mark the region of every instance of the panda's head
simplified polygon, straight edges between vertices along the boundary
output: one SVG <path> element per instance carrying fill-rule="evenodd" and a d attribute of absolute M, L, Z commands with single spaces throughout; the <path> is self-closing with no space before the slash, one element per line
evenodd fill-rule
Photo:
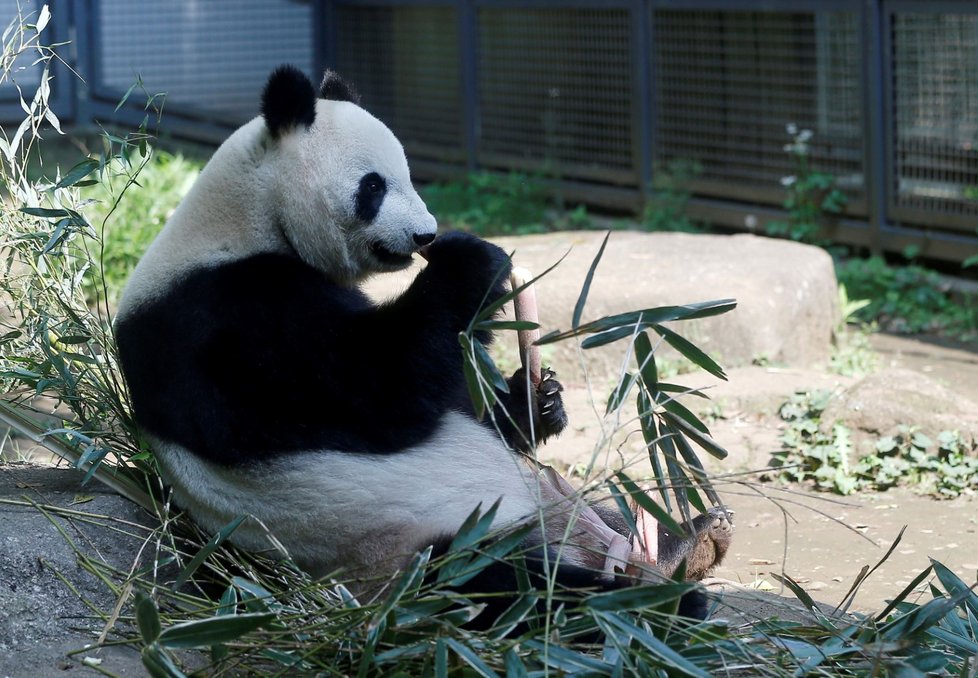
<path fill-rule="evenodd" d="M 412 254 L 435 238 L 437 224 L 411 183 L 408 166 L 402 146 L 386 126 L 359 106 L 355 92 L 334 73 L 327 72 L 317 93 L 311 81 L 295 67 L 283 66 L 272 73 L 262 95 L 262 114 L 267 130 L 267 149 L 262 164 L 271 192 L 276 223 L 295 252 L 305 261 L 341 283 L 353 283 L 372 273 L 403 269 L 411 263 Z"/>

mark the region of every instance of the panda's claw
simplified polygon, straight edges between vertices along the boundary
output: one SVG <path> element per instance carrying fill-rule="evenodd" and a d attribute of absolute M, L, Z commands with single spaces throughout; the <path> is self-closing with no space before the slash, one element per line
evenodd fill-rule
<path fill-rule="evenodd" d="M 567 417 L 560 394 L 563 390 L 563 386 L 557 381 L 555 372 L 549 368 L 544 368 L 541 372 L 541 380 L 536 389 L 536 397 L 541 426 L 541 439 L 545 439 L 560 433 L 567 426 Z"/>

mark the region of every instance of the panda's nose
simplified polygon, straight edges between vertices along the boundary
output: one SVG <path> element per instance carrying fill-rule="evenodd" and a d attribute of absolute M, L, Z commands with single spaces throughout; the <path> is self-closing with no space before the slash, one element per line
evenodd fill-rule
<path fill-rule="evenodd" d="M 414 242 L 420 247 L 430 244 L 436 237 L 435 233 L 414 233 L 413 238 Z"/>

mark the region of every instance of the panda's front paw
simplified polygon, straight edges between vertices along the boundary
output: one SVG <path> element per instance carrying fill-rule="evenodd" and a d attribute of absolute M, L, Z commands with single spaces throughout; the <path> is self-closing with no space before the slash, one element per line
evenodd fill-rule
<path fill-rule="evenodd" d="M 477 304 L 485 298 L 488 305 L 506 293 L 505 285 L 509 278 L 511 263 L 507 254 L 499 247 L 471 234 L 459 231 L 452 231 L 438 236 L 425 252 L 429 262 L 430 275 L 437 276 L 446 286 L 445 292 L 452 292 L 468 302 Z"/>
<path fill-rule="evenodd" d="M 561 394 L 563 387 L 556 378 L 556 373 L 551 369 L 545 367 L 542 371 L 541 380 L 536 389 L 536 402 L 540 423 L 540 428 L 542 432 L 541 439 L 545 439 L 559 434 L 567 427 L 568 419 L 562 400 Z"/>
<path fill-rule="evenodd" d="M 534 447 L 559 434 L 567 427 L 568 419 L 562 400 L 561 394 L 563 387 L 556 379 L 555 373 L 549 369 L 542 370 L 541 381 L 535 386 L 527 387 L 527 377 L 524 369 L 520 368 L 507 381 L 509 393 L 503 400 L 506 406 L 505 426 L 503 431 L 508 443 L 515 449 L 525 452 L 531 451 Z"/>

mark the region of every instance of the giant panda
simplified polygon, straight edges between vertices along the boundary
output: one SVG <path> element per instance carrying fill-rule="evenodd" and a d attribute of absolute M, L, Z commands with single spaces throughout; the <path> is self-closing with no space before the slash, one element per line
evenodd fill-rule
<path fill-rule="evenodd" d="M 386 126 L 358 105 L 354 89 L 328 71 L 318 91 L 302 72 L 286 65 L 272 72 L 261 96 L 261 115 L 238 129 L 220 146 L 132 273 L 117 310 L 115 334 L 135 419 L 151 445 L 176 502 L 212 533 L 242 514 L 249 517 L 230 538 L 253 552 L 283 549 L 298 565 L 317 577 L 341 571 L 358 582 L 391 573 L 428 545 L 443 552 L 471 512 L 496 505 L 496 527 L 537 520 L 552 499 L 520 452 L 559 433 L 566 424 L 559 384 L 549 371 L 539 388 L 528 393 L 524 374 L 513 375 L 509 392 L 497 392 L 496 417 L 477 420 L 466 389 L 458 335 L 479 311 L 503 295 L 510 262 L 501 248 L 463 232 L 436 235 L 436 222 L 413 187 L 402 146 Z M 527 536 L 527 567 L 539 573 L 554 567 L 558 581 L 570 586 L 608 589 L 632 582 L 588 567 L 573 549 L 563 552 L 544 535 L 546 519 Z M 423 246 L 428 262 L 402 295 L 377 305 L 357 287 L 369 276 L 404 269 Z M 679 563 L 720 519 L 709 515 L 687 535 L 660 546 L 660 557 Z M 515 586 L 511 565 L 497 563 L 466 585 L 471 588 Z M 624 535 L 627 527 L 614 511 L 601 514 Z"/>

